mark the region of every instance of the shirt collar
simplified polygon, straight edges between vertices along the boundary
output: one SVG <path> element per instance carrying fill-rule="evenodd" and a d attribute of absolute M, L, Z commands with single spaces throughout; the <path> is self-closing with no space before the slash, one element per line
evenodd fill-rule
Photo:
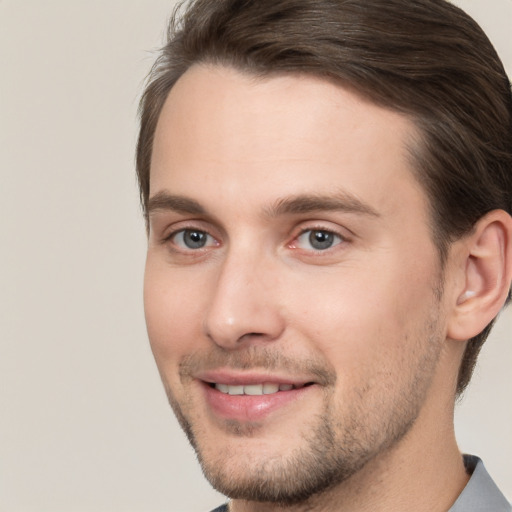
<path fill-rule="evenodd" d="M 486 470 L 482 461 L 477 457 L 469 455 L 464 455 L 464 463 L 467 470 L 471 475 L 470 479 L 466 486 L 454 504 L 447 512 L 490 512 L 512 512 L 511 506 L 496 485 Z"/>

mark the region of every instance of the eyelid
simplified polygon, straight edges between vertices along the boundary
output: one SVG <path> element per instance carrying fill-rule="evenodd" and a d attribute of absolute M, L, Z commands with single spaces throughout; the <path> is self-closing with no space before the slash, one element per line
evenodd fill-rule
<path fill-rule="evenodd" d="M 172 236 L 181 231 L 188 230 L 192 230 L 201 231 L 211 235 L 215 238 L 219 237 L 214 233 L 216 230 L 212 228 L 211 224 L 200 218 L 188 218 L 184 219 L 174 220 L 165 224 L 160 231 L 161 234 L 157 237 L 163 242 L 168 241 Z"/>
<path fill-rule="evenodd" d="M 310 222 L 301 222 L 295 232 L 293 236 L 294 239 L 298 237 L 306 232 L 311 231 L 324 231 L 338 236 L 344 240 L 350 240 L 356 237 L 355 233 L 354 233 L 349 229 L 343 226 L 338 225 L 327 221 L 312 221 Z"/>
<path fill-rule="evenodd" d="M 219 245 L 215 238 L 212 235 L 205 231 L 196 229 L 189 229 L 185 228 L 174 232 L 169 239 L 173 242 L 173 244 L 183 251 L 188 252 L 190 251 L 195 252 L 214 247 Z M 192 233 L 200 233 L 206 236 L 205 244 L 198 247 L 187 247 L 185 240 L 185 236 L 187 232 Z M 180 244 L 178 238 L 180 235 L 182 239 Z"/>
<path fill-rule="evenodd" d="M 338 226 L 333 226 L 330 222 L 312 221 L 311 223 L 301 224 L 298 230 L 293 236 L 292 241 L 287 244 L 289 248 L 300 252 L 304 254 L 309 254 L 318 257 L 326 256 L 336 250 L 340 249 L 352 240 L 355 236 L 351 231 L 346 228 Z M 299 244 L 299 239 L 307 233 L 316 231 L 332 234 L 339 239 L 331 246 L 324 249 L 314 248 L 315 247 L 307 248 L 301 247 Z"/>
<path fill-rule="evenodd" d="M 163 245 L 168 245 L 172 244 L 173 248 L 177 251 L 190 252 L 199 252 L 201 249 L 194 249 L 178 246 L 172 239 L 179 234 L 188 231 L 195 231 L 204 233 L 213 240 L 216 244 L 211 244 L 204 247 L 202 249 L 207 249 L 212 247 L 221 245 L 220 237 L 214 228 L 208 223 L 201 219 L 188 219 L 173 223 L 165 228 L 159 238 L 159 242 Z"/>
<path fill-rule="evenodd" d="M 303 230 L 294 240 L 294 244 L 295 248 L 299 249 L 310 250 L 314 252 L 324 252 L 338 245 L 344 241 L 343 237 L 337 233 L 330 231 L 322 229 L 313 229 L 315 228 Z M 303 243 L 303 238 L 308 234 L 315 233 L 325 233 L 333 236 L 333 241 L 332 245 L 323 249 L 312 247 L 310 249 L 306 249 L 302 247 L 299 247 L 299 244 Z"/>

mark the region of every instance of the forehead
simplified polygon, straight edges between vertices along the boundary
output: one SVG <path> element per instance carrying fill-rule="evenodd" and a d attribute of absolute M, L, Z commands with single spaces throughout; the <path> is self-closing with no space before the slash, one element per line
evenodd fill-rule
<path fill-rule="evenodd" d="M 318 193 L 325 194 L 339 188 L 357 197 L 367 193 L 367 199 L 378 206 L 393 208 L 397 197 L 423 193 L 413 176 L 407 147 L 416 135 L 416 128 L 406 117 L 376 105 L 333 82 L 309 75 L 287 74 L 257 77 L 226 67 L 199 65 L 187 70 L 171 91 L 162 110 L 155 135 L 150 180 L 150 195 L 166 190 L 173 193 L 187 195 L 193 191 L 196 199 L 208 201 L 211 194 L 245 205 L 253 198 L 258 201 L 266 197 L 271 200 L 290 194 Z M 387 190 L 378 190 L 377 183 L 385 186 Z M 392 199 L 389 194 L 390 187 L 394 189 Z"/>

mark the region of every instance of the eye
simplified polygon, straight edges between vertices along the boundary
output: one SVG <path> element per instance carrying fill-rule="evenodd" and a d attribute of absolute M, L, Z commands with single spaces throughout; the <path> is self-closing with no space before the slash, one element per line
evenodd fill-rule
<path fill-rule="evenodd" d="M 215 239 L 205 231 L 190 229 L 183 229 L 173 234 L 171 237 L 172 242 L 177 246 L 183 249 L 190 250 L 196 250 L 211 246 L 216 245 Z"/>
<path fill-rule="evenodd" d="M 337 245 L 343 241 L 342 237 L 339 235 L 330 231 L 318 229 L 310 229 L 303 232 L 297 237 L 297 241 L 294 246 L 301 249 L 312 249 L 316 251 L 323 251 Z"/>

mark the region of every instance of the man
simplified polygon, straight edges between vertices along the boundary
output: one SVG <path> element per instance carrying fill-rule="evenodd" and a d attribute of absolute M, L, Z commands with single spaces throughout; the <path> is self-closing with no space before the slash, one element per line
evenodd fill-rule
<path fill-rule="evenodd" d="M 149 238 L 145 285 L 145 308 L 150 341 L 169 400 L 212 485 L 232 500 L 217 510 L 242 511 L 281 510 L 508 511 L 510 507 L 477 458 L 459 454 L 453 427 L 454 401 L 468 384 L 480 348 L 509 294 L 512 274 L 512 98 L 509 81 L 492 46 L 473 20 L 445 0 L 197 0 L 170 27 L 169 40 L 153 69 L 142 102 L 137 168 Z"/>

